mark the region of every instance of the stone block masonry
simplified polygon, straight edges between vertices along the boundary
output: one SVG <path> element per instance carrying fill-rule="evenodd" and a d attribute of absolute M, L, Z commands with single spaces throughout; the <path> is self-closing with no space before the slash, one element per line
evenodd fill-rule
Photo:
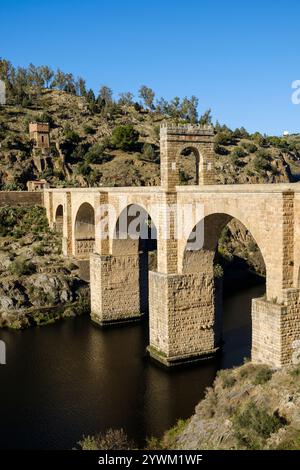
<path fill-rule="evenodd" d="M 9 205 L 22 205 L 29 206 L 35 204 L 39 205 L 43 205 L 44 201 L 44 194 L 41 192 L 33 192 L 13 191 L 0 191 L 0 206 Z"/>
<path fill-rule="evenodd" d="M 201 274 L 172 275 L 150 272 L 149 300 L 150 310 L 150 344 L 149 351 L 152 357 L 160 360 L 166 365 L 171 365 L 181 361 L 190 361 L 201 358 L 211 356 L 216 352 L 215 333 L 215 305 L 214 301 L 215 295 L 214 283 L 210 276 L 203 273 Z"/>
<path fill-rule="evenodd" d="M 132 255 L 116 256 L 92 254 L 90 260 L 91 305 L 91 317 L 93 321 L 101 325 L 118 322 L 126 321 L 140 318 L 142 313 L 141 310 L 140 285 L 139 255 Z"/>

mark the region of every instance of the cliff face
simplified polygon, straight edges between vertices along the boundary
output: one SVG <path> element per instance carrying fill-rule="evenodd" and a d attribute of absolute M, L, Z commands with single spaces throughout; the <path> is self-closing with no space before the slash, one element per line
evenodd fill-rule
<path fill-rule="evenodd" d="M 220 371 L 212 388 L 208 389 L 206 396 L 197 406 L 194 415 L 185 423 L 181 422 L 170 431 L 165 434 L 161 444 L 163 448 L 192 450 L 205 449 L 227 450 L 232 449 L 299 449 L 300 443 L 300 368 L 296 366 L 279 370 L 272 370 L 265 366 L 248 363 L 240 367 L 230 370 Z"/>

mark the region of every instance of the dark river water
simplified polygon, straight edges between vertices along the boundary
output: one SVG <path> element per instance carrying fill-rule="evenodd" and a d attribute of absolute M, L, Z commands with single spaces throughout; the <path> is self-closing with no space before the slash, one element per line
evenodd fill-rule
<path fill-rule="evenodd" d="M 145 356 L 145 349 L 148 343 L 147 322 L 103 330 L 93 325 L 86 316 L 43 327 L 38 327 L 23 331 L 1 331 L 0 338 L 6 342 L 7 352 L 7 364 L 0 367 L 0 448 L 64 449 L 73 447 L 83 434 L 95 433 L 111 428 L 123 428 L 137 443 L 142 443 L 145 436 L 160 435 L 180 418 L 187 418 L 192 414 L 195 406 L 203 396 L 206 387 L 212 384 L 217 370 L 241 364 L 244 357 L 250 357 L 251 339 L 251 327 L 250 310 L 251 298 L 260 296 L 264 291 L 264 286 L 255 286 L 232 295 L 224 301 L 223 314 L 224 348 L 220 359 L 188 368 L 170 371 L 156 366 Z"/>

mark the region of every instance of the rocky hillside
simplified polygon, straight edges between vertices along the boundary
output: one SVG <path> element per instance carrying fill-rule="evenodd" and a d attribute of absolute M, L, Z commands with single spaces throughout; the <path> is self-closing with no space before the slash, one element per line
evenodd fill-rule
<path fill-rule="evenodd" d="M 160 444 L 163 448 L 174 449 L 228 449 L 299 449 L 300 443 L 300 368 L 295 366 L 274 371 L 266 366 L 248 363 L 240 367 L 230 370 L 220 371 L 214 383 L 213 387 L 208 389 L 206 396 L 197 406 L 194 415 L 186 422 L 181 422 L 166 434 Z"/>
<path fill-rule="evenodd" d="M 44 209 L 38 206 L 34 206 L 30 208 L 5 206 L 0 208 L 0 327 L 23 328 L 31 325 L 51 323 L 61 317 L 72 316 L 88 311 L 88 304 L 89 294 L 86 284 L 78 277 L 78 267 L 61 255 L 61 236 L 49 230 Z"/>
<path fill-rule="evenodd" d="M 86 97 L 57 90 L 43 89 L 31 93 L 33 105 L 8 105 L 0 107 L 0 183 L 2 189 L 26 189 L 27 179 L 45 178 L 54 186 L 91 186 L 152 185 L 159 184 L 159 125 L 164 120 L 175 120 L 167 115 L 156 110 L 150 110 L 137 105 L 115 104 L 108 111 L 96 112 L 92 109 Z M 250 135 L 243 128 L 232 131 L 225 126 L 216 125 L 216 163 L 219 183 L 274 182 L 296 180 L 299 172 L 300 136 L 292 136 L 285 138 L 265 137 L 258 133 Z M 28 129 L 29 121 L 49 121 L 51 128 L 51 165 L 40 174 L 35 166 L 32 157 L 32 143 L 29 138 Z M 193 155 L 182 156 L 181 184 L 190 184 L 193 180 L 194 166 Z M 120 138 L 120 128 L 124 126 L 133 127 L 133 131 L 125 141 Z"/>

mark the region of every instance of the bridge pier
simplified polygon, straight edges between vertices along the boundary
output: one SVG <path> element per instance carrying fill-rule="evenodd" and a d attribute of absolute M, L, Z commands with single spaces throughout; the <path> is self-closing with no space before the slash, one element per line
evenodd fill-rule
<path fill-rule="evenodd" d="M 299 289 L 284 289 L 282 293 L 283 302 L 280 304 L 265 300 L 264 298 L 253 299 L 252 304 L 252 362 L 265 363 L 275 367 L 279 367 L 293 363 L 295 358 L 299 363 L 299 355 L 300 345 L 298 345 L 300 336 L 300 318 Z"/>
<path fill-rule="evenodd" d="M 140 265 L 140 257 L 139 253 L 135 254 L 117 255 L 101 255 L 93 253 L 90 258 L 90 276 L 91 298 L 91 317 L 93 321 L 101 325 L 111 324 L 117 322 L 123 322 L 140 319 L 143 313 L 142 310 L 140 288 L 141 272 Z"/>
<path fill-rule="evenodd" d="M 213 356 L 217 351 L 220 338 L 219 331 L 218 312 L 216 298 L 216 292 L 214 280 L 211 275 L 204 273 L 174 274 L 166 274 L 155 272 L 149 272 L 149 300 L 150 316 L 149 320 L 150 342 L 148 349 L 150 356 L 167 366 L 171 366 L 184 362 L 192 362 Z"/>

